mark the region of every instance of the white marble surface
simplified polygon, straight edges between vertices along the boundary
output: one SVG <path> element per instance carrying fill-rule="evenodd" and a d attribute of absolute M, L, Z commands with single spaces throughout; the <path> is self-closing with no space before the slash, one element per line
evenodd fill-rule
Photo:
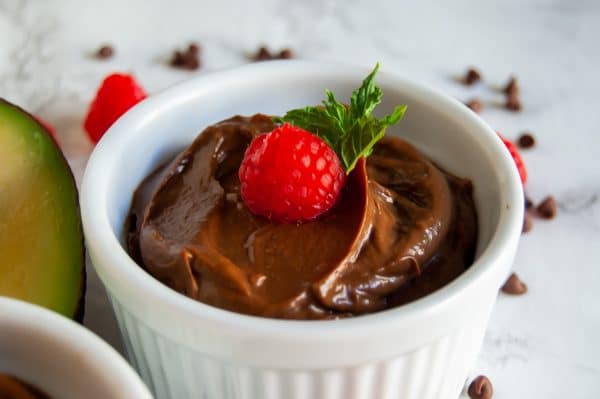
<path fill-rule="evenodd" d="M 600 398 L 600 171 L 600 96 L 599 70 L 600 4 L 597 0 L 469 1 L 435 2 L 331 0 L 279 1 L 166 1 L 152 0 L 87 2 L 72 0 L 39 1 L 0 0 L 0 95 L 31 110 L 55 126 L 64 151 L 79 181 L 92 146 L 80 128 L 88 103 L 102 77 L 113 70 L 133 71 L 151 93 L 193 76 L 248 62 L 247 55 L 264 42 L 276 48 L 291 46 L 299 57 L 371 65 L 380 60 L 383 68 L 431 84 L 464 101 L 477 96 L 485 102 L 482 117 L 511 139 L 524 129 L 534 131 L 540 145 L 523 153 L 531 176 L 526 190 L 536 200 L 553 193 L 560 203 L 560 216 L 552 222 L 537 221 L 532 232 L 523 237 L 514 267 L 529 285 L 529 293 L 522 297 L 499 296 L 479 360 L 473 372 L 487 374 L 493 380 L 497 398 Z M 86 325 L 114 345 L 121 346 L 101 285 L 90 269 Z M 164 64 L 173 49 L 195 39 L 203 44 L 205 68 L 196 72 L 176 71 Z M 495 89 L 513 72 L 520 78 L 524 111 L 516 115 L 497 107 L 503 98 Z M 486 83 L 470 89 L 458 84 L 452 79 L 472 64 L 482 69 Z M 104 41 L 115 45 L 117 52 L 113 60 L 97 61 L 89 56 Z"/>

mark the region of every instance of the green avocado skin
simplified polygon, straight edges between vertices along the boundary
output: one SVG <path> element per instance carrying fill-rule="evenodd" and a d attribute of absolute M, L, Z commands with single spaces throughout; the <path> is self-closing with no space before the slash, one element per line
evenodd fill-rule
<path fill-rule="evenodd" d="M 77 188 L 72 172 L 62 152 L 50 134 L 30 113 L 0 97 L 0 296 L 10 296 L 48 308 L 83 323 L 85 303 L 86 280 L 84 240 L 82 231 Z M 25 219 L 21 225 L 19 219 L 23 214 Z"/>

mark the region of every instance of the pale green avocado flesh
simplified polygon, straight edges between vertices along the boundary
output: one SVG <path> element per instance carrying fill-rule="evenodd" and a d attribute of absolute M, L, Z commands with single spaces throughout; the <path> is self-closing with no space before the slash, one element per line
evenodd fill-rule
<path fill-rule="evenodd" d="M 0 99 L 0 296 L 14 297 L 43 306 L 69 317 L 81 318 L 85 283 L 85 259 L 76 185 L 70 169 L 60 150 L 46 131 L 33 117 L 18 107 Z"/>

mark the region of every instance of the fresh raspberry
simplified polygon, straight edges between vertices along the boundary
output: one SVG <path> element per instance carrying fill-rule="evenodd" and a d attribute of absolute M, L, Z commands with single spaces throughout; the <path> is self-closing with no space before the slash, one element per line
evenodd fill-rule
<path fill-rule="evenodd" d="M 84 127 L 90 138 L 96 144 L 112 124 L 122 115 L 128 110 L 147 96 L 142 87 L 136 82 L 133 76 L 125 74 L 114 73 L 106 77 L 99 88 L 95 98 L 91 104 L 86 118 L 84 123 Z"/>
<path fill-rule="evenodd" d="M 500 138 L 503 142 L 512 157 L 517 168 L 523 185 L 527 180 L 527 171 L 524 162 L 519 153 L 516 146 L 510 141 L 504 137 L 499 133 L 497 133 Z"/>
<path fill-rule="evenodd" d="M 269 133 L 256 136 L 247 149 L 239 170 L 242 197 L 245 203 L 253 213 L 264 216 L 274 221 L 292 223 L 312 220 L 333 207 L 339 196 L 346 177 L 345 172 L 336 154 L 330 146 L 320 138 L 303 129 L 285 123 Z"/>

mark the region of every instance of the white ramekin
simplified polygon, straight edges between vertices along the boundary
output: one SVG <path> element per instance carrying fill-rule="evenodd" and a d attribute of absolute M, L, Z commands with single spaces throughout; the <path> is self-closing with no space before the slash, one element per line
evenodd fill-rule
<path fill-rule="evenodd" d="M 129 112 L 114 125 L 97 146 L 88 163 L 81 191 L 82 217 L 89 253 L 111 299 L 130 360 L 158 398 L 263 399 L 431 399 L 457 398 L 481 345 L 486 325 L 499 288 L 511 267 L 523 221 L 523 194 L 518 174 L 506 149 L 490 127 L 458 101 L 410 81 L 381 71 L 376 80 L 385 93 L 378 113 L 389 112 L 395 104 L 408 104 L 406 118 L 388 134 L 400 134 L 449 171 L 473 180 L 480 225 L 477 260 L 469 270 L 441 290 L 407 305 L 363 317 L 334 321 L 285 321 L 241 315 L 198 303 L 164 286 L 131 260 L 123 247 L 122 230 L 133 190 L 153 168 L 190 142 L 206 126 L 235 114 L 281 114 L 287 109 L 321 102 L 327 87 L 344 100 L 359 84 L 369 69 L 298 61 L 260 63 L 202 76 L 150 97 Z"/>
<path fill-rule="evenodd" d="M 95 335 L 78 324 L 62 316 L 38 306 L 0 296 L 0 372 L 15 376 L 37 387 L 56 399 L 152 399 L 151 394 L 139 377 L 121 356 L 112 348 Z"/>

